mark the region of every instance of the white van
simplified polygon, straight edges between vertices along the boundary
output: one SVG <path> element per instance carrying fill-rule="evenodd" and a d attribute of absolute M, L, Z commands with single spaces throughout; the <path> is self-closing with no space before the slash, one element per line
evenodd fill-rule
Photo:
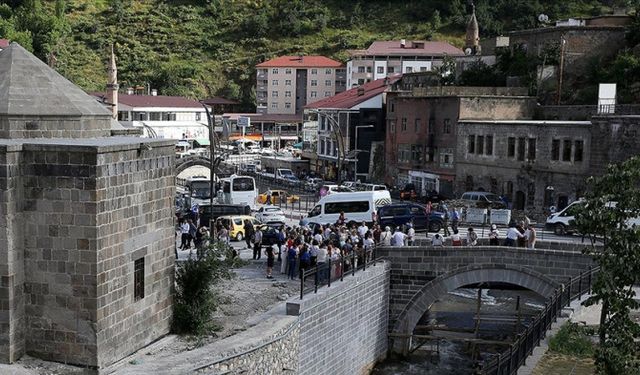
<path fill-rule="evenodd" d="M 585 204 L 586 200 L 580 199 L 572 203 L 559 212 L 551 214 L 547 219 L 545 225 L 545 229 L 549 230 L 553 230 L 554 233 L 560 235 L 576 232 L 575 223 L 575 216 L 580 206 Z M 633 226 L 640 226 L 640 218 L 633 217 L 627 220 L 626 225 L 630 227 Z M 605 206 L 613 208 L 616 206 L 616 202 L 607 202 Z"/>
<path fill-rule="evenodd" d="M 332 224 L 337 222 L 341 212 L 344 212 L 346 222 L 353 222 L 360 223 L 364 221 L 370 223 L 374 221 L 379 207 L 392 203 L 390 195 L 388 191 L 373 191 L 369 192 L 356 192 L 335 194 L 331 194 L 323 197 L 313 209 L 308 214 L 308 222 L 312 222 L 320 224 Z"/>

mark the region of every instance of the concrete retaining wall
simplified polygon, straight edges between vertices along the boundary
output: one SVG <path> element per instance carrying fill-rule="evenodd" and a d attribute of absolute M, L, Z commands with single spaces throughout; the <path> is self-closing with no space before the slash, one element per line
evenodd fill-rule
<path fill-rule="evenodd" d="M 344 281 L 332 284 L 330 288 L 322 288 L 318 293 L 305 296 L 304 300 L 290 299 L 287 303 L 287 314 L 298 315 L 300 319 L 299 374 L 322 375 L 355 374 L 368 374 L 375 364 L 386 356 L 388 343 L 387 339 L 389 298 L 390 264 L 385 261 L 353 276 L 345 277 Z"/>

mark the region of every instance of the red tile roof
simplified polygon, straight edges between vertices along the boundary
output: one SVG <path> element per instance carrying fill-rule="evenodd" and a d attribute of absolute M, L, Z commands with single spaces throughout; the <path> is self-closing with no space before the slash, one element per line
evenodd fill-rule
<path fill-rule="evenodd" d="M 389 78 L 388 83 L 385 85 L 385 79 L 380 79 L 367 83 L 363 85 L 343 92 L 331 97 L 314 102 L 305 106 L 305 108 L 312 109 L 318 109 L 322 108 L 331 109 L 349 109 L 384 92 L 388 86 L 399 80 L 402 76 L 400 73 Z"/>
<path fill-rule="evenodd" d="M 397 41 L 376 41 L 371 44 L 368 49 L 361 51 L 363 50 L 352 51 L 352 54 L 361 55 L 361 54 L 370 55 L 388 55 L 433 56 L 439 56 L 448 55 L 453 56 L 460 55 L 464 55 L 464 52 L 460 49 L 446 42 L 438 41 L 411 41 L 407 40 L 404 49 L 401 45 L 401 43 L 398 39 Z"/>
<path fill-rule="evenodd" d="M 208 105 L 235 105 L 239 104 L 238 102 L 224 98 L 220 97 L 212 97 L 207 99 L 203 100 L 204 103 Z"/>
<path fill-rule="evenodd" d="M 264 62 L 257 65 L 258 68 L 265 67 L 298 67 L 302 68 L 307 67 L 334 68 L 339 68 L 343 66 L 341 62 L 322 56 L 282 56 Z"/>
<path fill-rule="evenodd" d="M 119 93 L 118 98 L 118 103 L 132 107 L 164 107 L 187 108 L 203 108 L 199 102 L 191 99 L 175 96 L 167 96 L 159 95 L 155 96 L 149 95 L 130 95 Z M 106 92 L 94 92 L 90 94 L 101 99 L 106 96 Z"/>
<path fill-rule="evenodd" d="M 7 39 L 0 39 L 0 49 L 4 49 L 9 47 L 10 43 L 11 42 Z"/>

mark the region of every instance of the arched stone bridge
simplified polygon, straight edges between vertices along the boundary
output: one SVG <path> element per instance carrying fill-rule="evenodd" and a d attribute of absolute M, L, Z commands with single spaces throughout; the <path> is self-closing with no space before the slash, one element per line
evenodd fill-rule
<path fill-rule="evenodd" d="M 423 314 L 429 310 L 431 304 L 449 292 L 468 285 L 498 283 L 515 285 L 529 289 L 543 296 L 548 297 L 565 282 L 594 265 L 592 258 L 581 253 L 582 246 L 575 244 L 564 244 L 556 243 L 562 250 L 513 248 L 496 246 L 456 247 L 435 248 L 422 246 L 406 247 L 387 247 L 377 249 L 378 255 L 389 260 L 391 264 L 389 314 L 389 331 L 395 334 L 411 334 Z M 393 341 L 391 350 L 397 353 L 406 353 L 411 341 L 403 337 L 392 337 Z"/>
<path fill-rule="evenodd" d="M 187 156 L 175 159 L 175 170 L 176 175 L 189 168 L 195 166 L 202 166 L 207 168 L 211 168 L 211 162 L 209 158 L 193 155 L 195 156 Z M 229 174 L 227 173 L 232 170 L 227 171 L 221 170 L 222 166 L 221 165 L 222 158 L 219 157 L 214 160 L 214 166 L 217 174 Z"/>

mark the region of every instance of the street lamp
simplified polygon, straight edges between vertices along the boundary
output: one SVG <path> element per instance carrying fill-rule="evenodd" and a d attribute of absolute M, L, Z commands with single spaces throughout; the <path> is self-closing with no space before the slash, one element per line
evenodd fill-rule
<path fill-rule="evenodd" d="M 355 153 L 354 172 L 354 182 L 357 182 L 357 174 L 358 154 L 359 152 L 358 147 L 358 130 L 364 128 L 372 128 L 375 126 L 370 124 L 371 125 L 361 125 L 355 126 L 355 142 L 354 149 Z"/>
<path fill-rule="evenodd" d="M 204 107 L 207 118 L 207 121 L 209 129 L 209 138 L 210 146 L 209 144 L 210 160 L 210 204 L 213 205 L 213 199 L 215 191 L 215 186 L 214 175 L 215 165 L 214 161 L 215 155 L 214 153 L 215 149 L 214 140 L 215 124 L 212 118 L 212 115 L 204 101 L 200 100 L 199 102 Z"/>

